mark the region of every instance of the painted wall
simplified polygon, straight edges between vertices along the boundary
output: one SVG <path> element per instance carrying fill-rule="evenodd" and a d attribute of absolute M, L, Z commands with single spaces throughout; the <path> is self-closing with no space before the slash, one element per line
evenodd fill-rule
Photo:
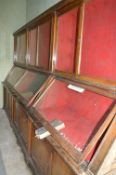
<path fill-rule="evenodd" d="M 15 31 L 20 27 L 26 23 L 26 0 L 0 0 L 0 108 L 3 107 L 3 91 L 2 82 L 5 78 L 8 73 L 8 72 L 11 68 L 13 64 L 13 35 L 12 35 L 14 31 Z"/>
<path fill-rule="evenodd" d="M 60 1 L 62 0 L 27 0 L 27 21 L 29 21 L 43 12 L 47 9 L 49 8 Z"/>

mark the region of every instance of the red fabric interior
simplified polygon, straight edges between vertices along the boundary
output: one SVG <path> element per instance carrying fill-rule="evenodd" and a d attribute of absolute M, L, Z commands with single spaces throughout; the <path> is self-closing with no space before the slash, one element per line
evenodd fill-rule
<path fill-rule="evenodd" d="M 75 41 L 76 36 L 77 20 L 78 13 L 78 9 L 76 8 L 60 16 L 59 15 L 58 22 L 58 37 L 57 56 L 55 68 L 56 69 L 60 71 L 62 71 L 72 73 L 74 70 L 74 63 L 75 49 L 75 45 L 76 39 Z"/>
<path fill-rule="evenodd" d="M 50 45 L 51 29 L 51 22 L 50 20 L 44 23 L 38 27 L 38 53 L 39 63 L 39 67 L 43 68 L 48 69 L 49 64 L 50 50 Z"/>
<path fill-rule="evenodd" d="M 36 56 L 37 42 L 37 29 L 35 28 L 31 30 L 30 29 L 29 36 L 29 55 L 30 57 L 29 64 L 34 65 L 35 65 L 36 60 Z"/>
<path fill-rule="evenodd" d="M 84 93 L 79 93 L 74 91 L 67 88 L 68 84 L 65 83 L 57 80 L 56 79 L 53 85 L 52 85 L 40 102 L 38 102 L 35 108 L 40 112 L 42 112 L 46 118 L 46 119 L 50 121 L 54 119 L 58 119 L 62 120 L 65 124 L 65 128 L 61 131 L 62 133 L 69 142 L 76 147 L 78 147 L 82 149 L 91 135 L 96 126 L 103 116 L 111 104 L 112 104 L 113 100 L 97 94 L 93 93 L 89 91 L 85 91 Z"/>
<path fill-rule="evenodd" d="M 87 3 L 85 12 L 84 31 L 83 42 L 82 53 L 82 57 L 80 74 L 83 75 L 100 78 L 112 80 L 116 80 L 116 0 L 93 0 L 88 3 Z"/>

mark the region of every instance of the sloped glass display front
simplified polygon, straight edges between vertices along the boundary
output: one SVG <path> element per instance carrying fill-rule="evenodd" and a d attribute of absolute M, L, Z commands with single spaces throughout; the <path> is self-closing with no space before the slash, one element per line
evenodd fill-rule
<path fill-rule="evenodd" d="M 51 29 L 51 22 L 50 20 L 38 26 L 38 66 L 41 68 L 45 69 L 49 69 L 50 52 L 50 45 Z"/>
<path fill-rule="evenodd" d="M 69 84 L 66 83 L 58 80 L 55 80 L 55 81 L 48 90 L 43 97 L 38 103 L 35 103 L 35 109 L 43 114 L 44 117 L 49 121 L 51 121 L 55 119 L 59 119 L 64 122 L 65 126 L 65 127 L 61 132 L 60 134 L 71 144 L 76 148 L 80 148 L 80 150 L 82 150 L 90 137 L 91 137 L 93 133 L 95 128 L 99 126 L 101 120 L 105 119 L 105 114 L 108 109 L 112 103 L 114 101 L 113 100 L 103 96 L 94 93 L 86 90 L 82 93 L 77 92 L 71 89 L 68 88 Z"/>
<path fill-rule="evenodd" d="M 116 81 L 116 47 L 115 49 L 116 43 L 116 21 L 115 23 L 116 15 L 116 1 L 114 0 L 108 1 L 110 0 L 101 0 L 103 1 L 97 0 L 93 0 L 87 4 L 85 10 L 84 28 L 83 35 L 82 56 L 81 62 L 80 75 L 84 75 L 89 76 L 95 78 L 111 80 Z"/>
<path fill-rule="evenodd" d="M 13 86 L 16 84 L 26 71 L 24 71 L 26 70 L 18 67 L 14 67 L 13 69 L 9 74 L 6 81 Z"/>
<path fill-rule="evenodd" d="M 45 81 L 48 77 L 49 76 L 43 73 L 37 73 L 29 71 L 27 71 L 21 80 L 15 87 L 15 88 L 25 100 L 29 101 L 41 87 Z"/>
<path fill-rule="evenodd" d="M 57 57 L 55 61 L 54 59 L 55 69 L 57 70 L 65 72 L 72 73 L 74 72 L 74 67 L 75 55 L 77 31 L 77 23 L 78 13 L 78 9 L 76 8 L 58 17 L 58 27 L 57 40 L 58 38 L 57 47 Z"/>
<path fill-rule="evenodd" d="M 37 64 L 36 63 L 37 49 L 37 28 L 33 28 L 35 29 L 31 29 L 29 32 L 29 38 L 28 49 L 29 50 L 28 53 L 29 51 L 28 55 L 29 53 L 28 57 L 29 55 L 28 64 L 33 65 Z"/>
<path fill-rule="evenodd" d="M 18 36 L 17 36 L 16 51 L 16 61 L 20 63 L 25 64 L 26 62 L 26 48 L 27 50 L 26 46 L 27 48 L 26 44 L 27 46 L 26 36 L 26 32 L 23 33 Z"/>

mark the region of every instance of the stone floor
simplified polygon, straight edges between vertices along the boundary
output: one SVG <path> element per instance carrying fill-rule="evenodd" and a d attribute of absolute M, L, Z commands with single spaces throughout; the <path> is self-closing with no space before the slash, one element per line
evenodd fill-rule
<path fill-rule="evenodd" d="M 26 165 L 23 154 L 18 144 L 17 145 L 17 141 L 12 129 L 10 126 L 9 122 L 4 111 L 1 108 L 0 111 L 0 175 L 32 175 L 32 173 L 29 167 Z"/>

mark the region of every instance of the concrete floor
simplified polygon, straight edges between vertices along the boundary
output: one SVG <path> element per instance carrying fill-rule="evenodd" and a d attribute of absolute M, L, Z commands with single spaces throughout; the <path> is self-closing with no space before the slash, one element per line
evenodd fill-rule
<path fill-rule="evenodd" d="M 12 129 L 10 126 L 9 122 L 5 113 L 1 108 L 0 111 L 0 175 L 32 175 L 32 173 L 29 167 L 26 165 L 23 154 L 18 144 L 17 145 L 17 141 Z"/>

